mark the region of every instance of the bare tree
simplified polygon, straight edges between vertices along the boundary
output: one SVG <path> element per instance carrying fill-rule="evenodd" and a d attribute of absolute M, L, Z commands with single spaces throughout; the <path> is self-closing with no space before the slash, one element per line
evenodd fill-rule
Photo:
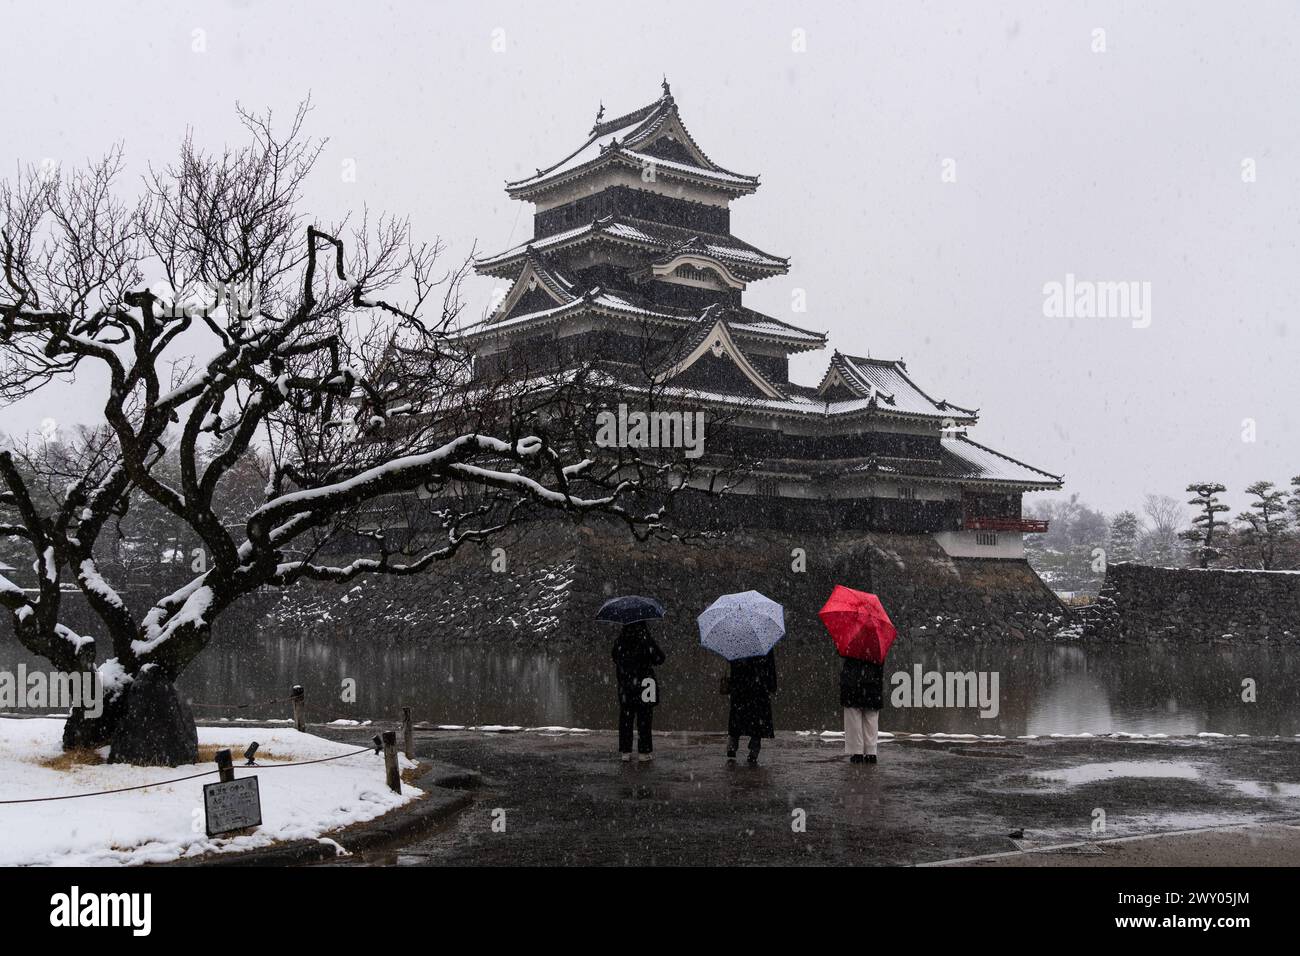
<path fill-rule="evenodd" d="M 1143 541 L 1144 559 L 1151 563 L 1160 564 L 1173 560 L 1176 549 L 1179 532 L 1186 520 L 1183 505 L 1171 496 L 1148 493 L 1144 496 L 1142 511 L 1150 523 Z"/>
<path fill-rule="evenodd" d="M 588 448 L 597 370 L 499 389 L 471 379 L 453 340 L 464 264 L 438 273 L 441 245 L 415 243 L 405 220 L 363 215 L 355 226 L 312 222 L 299 210 L 302 188 L 322 146 L 302 134 L 306 103 L 281 135 L 266 117 L 240 112 L 251 143 L 213 156 L 186 137 L 177 164 L 150 172 L 137 199 L 118 199 L 121 151 L 70 175 L 28 169 L 0 187 L 0 395 L 13 400 L 97 365 L 107 376 L 101 423 L 76 444 L 74 468 L 52 469 L 37 456 L 0 450 L 0 533 L 25 542 L 37 569 L 35 594 L 0 576 L 0 599 L 23 646 L 68 671 L 96 669 L 109 696 L 105 714 L 94 720 L 75 712 L 65 731 L 65 746 L 111 743 L 113 761 L 172 764 L 196 759 L 194 723 L 173 682 L 209 644 L 218 615 L 249 593 L 309 579 L 346 581 L 359 574 L 416 574 L 473 543 L 538 514 L 596 515 L 619 522 L 643 538 L 661 526 L 663 501 L 689 481 L 672 460 L 647 461 L 624 449 L 611 456 Z M 202 554 L 201 571 L 137 609 L 106 576 L 103 558 L 110 527 L 146 502 L 180 524 Z M 107 638 L 106 646 L 67 627 L 60 608 L 66 581 L 80 590 Z M 326 546 L 343 538 L 367 548 L 368 555 L 336 565 L 325 559 Z M 395 512 L 420 507 L 429 534 L 419 538 L 392 519 Z M 248 495 L 247 468 L 260 471 L 260 495 Z"/>

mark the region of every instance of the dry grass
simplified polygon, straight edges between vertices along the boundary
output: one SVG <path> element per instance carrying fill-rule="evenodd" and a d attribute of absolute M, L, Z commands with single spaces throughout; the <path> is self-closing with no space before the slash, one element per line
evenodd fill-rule
<path fill-rule="evenodd" d="M 100 765 L 107 761 L 94 749 L 74 749 L 39 761 L 39 765 L 45 768 L 61 771 L 69 771 L 81 766 Z M 214 763 L 217 751 L 224 749 L 231 749 L 234 766 L 241 766 L 243 762 L 242 749 L 218 744 L 199 745 L 197 763 Z M 256 755 L 258 763 L 291 761 L 293 756 L 277 755 L 265 749 L 259 749 Z"/>
<path fill-rule="evenodd" d="M 419 777 L 425 773 L 428 768 L 422 761 L 412 768 L 401 771 L 400 777 L 404 783 L 414 786 Z"/>
<path fill-rule="evenodd" d="M 104 765 L 107 761 L 95 749 L 74 749 L 38 761 L 39 766 L 58 771 L 70 771 L 82 766 Z M 198 764 L 214 763 L 216 752 L 225 749 L 231 749 L 233 765 L 238 768 L 244 765 L 243 748 L 220 744 L 201 744 L 198 749 Z M 291 762 L 295 759 L 294 755 L 276 754 L 260 747 L 255 758 L 258 763 Z M 427 768 L 422 764 L 415 769 L 403 771 L 402 778 L 407 783 L 413 783 Z"/>
<path fill-rule="evenodd" d="M 221 744 L 207 744 L 199 746 L 198 750 L 199 756 L 198 763 L 207 763 L 214 762 L 216 753 L 221 750 L 227 749 L 231 750 L 234 766 L 241 766 L 244 761 L 242 748 Z M 258 762 L 292 761 L 292 756 L 278 756 L 263 748 L 259 748 L 254 759 Z"/>
<path fill-rule="evenodd" d="M 104 764 L 105 760 L 96 750 L 87 748 L 65 751 L 54 757 L 46 758 L 38 762 L 44 768 L 62 771 L 68 771 L 80 766 Z"/>

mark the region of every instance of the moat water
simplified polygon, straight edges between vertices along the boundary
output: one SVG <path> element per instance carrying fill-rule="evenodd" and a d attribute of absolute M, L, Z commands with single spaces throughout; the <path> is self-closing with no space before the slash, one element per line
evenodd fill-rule
<path fill-rule="evenodd" d="M 974 672 L 997 676 L 996 715 L 981 717 L 979 707 L 885 706 L 880 729 L 894 732 L 1030 735 L 1091 733 L 1300 735 L 1300 649 L 1251 646 L 1099 645 L 1002 643 L 967 644 L 899 638 L 886 664 L 887 696 L 895 673 Z M 282 702 L 235 708 L 286 696 L 294 683 L 305 686 L 309 721 L 392 719 L 409 705 L 416 720 L 442 724 L 611 728 L 617 723 L 609 645 L 536 647 L 396 644 L 335 636 L 319 629 L 293 636 L 272 632 L 250 633 L 215 644 L 192 665 L 180 682 L 200 717 L 288 717 L 289 705 Z M 669 659 L 658 671 L 660 700 L 655 727 L 666 730 L 718 730 L 726 726 L 727 699 L 717 691 L 725 665 L 686 634 L 664 633 L 660 639 Z M 786 640 L 777 649 L 779 686 L 773 707 L 778 730 L 838 730 L 838 659 L 829 641 Z M 6 628 L 0 631 L 0 670 L 14 670 L 19 663 L 46 671 L 50 665 L 24 652 Z M 1244 682 L 1253 682 L 1254 702 L 1243 701 Z"/>

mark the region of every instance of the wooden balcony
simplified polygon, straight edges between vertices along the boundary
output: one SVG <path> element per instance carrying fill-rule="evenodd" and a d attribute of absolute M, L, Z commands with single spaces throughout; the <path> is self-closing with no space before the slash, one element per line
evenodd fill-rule
<path fill-rule="evenodd" d="M 1049 522 L 1047 520 L 1016 517 L 975 517 L 967 516 L 964 520 L 964 530 L 971 531 L 986 531 L 1032 533 L 1043 533 L 1047 531 Z"/>

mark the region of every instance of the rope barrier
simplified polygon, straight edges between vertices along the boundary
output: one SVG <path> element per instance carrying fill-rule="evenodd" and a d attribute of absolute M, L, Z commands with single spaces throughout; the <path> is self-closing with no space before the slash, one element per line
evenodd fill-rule
<path fill-rule="evenodd" d="M 21 804 L 57 801 L 120 793 L 162 786 L 194 779 L 219 773 L 219 768 L 199 773 L 157 782 L 109 790 L 58 796 L 0 800 L 0 805 Z M 288 763 L 266 764 L 255 764 L 252 769 L 276 769 L 322 763 L 366 753 L 373 753 L 373 747 L 364 747 L 352 752 L 311 760 Z"/>
<path fill-rule="evenodd" d="M 112 794 L 150 788 L 193 779 L 218 773 L 219 769 L 215 769 L 191 775 L 158 782 L 110 790 L 67 795 L 6 800 L 0 800 L 0 804 L 18 804 L 57 801 Z"/>
<path fill-rule="evenodd" d="M 295 699 L 292 697 L 275 698 L 264 701 L 240 704 L 206 703 L 188 701 L 189 706 L 194 707 L 216 708 L 223 709 L 244 709 L 263 706 L 270 704 L 290 702 Z"/>
<path fill-rule="evenodd" d="M 374 747 L 365 747 L 348 753 L 310 760 L 294 762 L 282 762 L 263 764 L 254 764 L 252 768 L 245 767 L 245 769 L 277 769 L 321 763 L 366 753 L 374 753 Z"/>

